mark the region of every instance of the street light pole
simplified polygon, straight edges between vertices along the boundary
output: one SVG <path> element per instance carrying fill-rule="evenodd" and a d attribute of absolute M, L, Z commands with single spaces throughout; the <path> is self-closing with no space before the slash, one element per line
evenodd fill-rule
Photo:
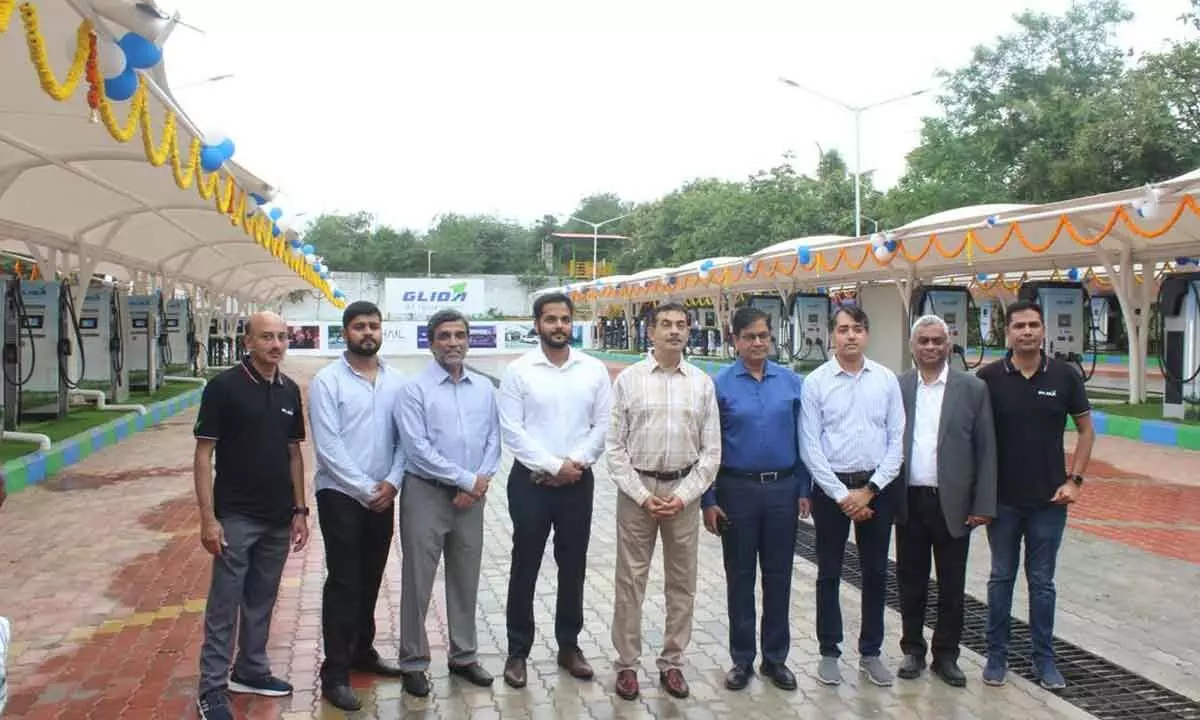
<path fill-rule="evenodd" d="M 861 115 L 868 110 L 928 93 L 928 88 L 922 89 L 869 104 L 856 106 L 849 104 L 830 96 L 802 85 L 792 80 L 780 77 L 780 82 L 836 105 L 852 113 L 854 117 L 854 142 L 855 219 L 855 237 L 862 237 L 861 223 Z"/>
<path fill-rule="evenodd" d="M 427 256 L 427 278 L 432 278 L 432 256 L 435 251 L 430 250 L 426 250 Z"/>
<path fill-rule="evenodd" d="M 598 252 L 598 231 L 601 226 L 620 220 L 633 214 L 627 212 L 626 214 L 603 221 L 599 223 L 594 223 L 571 215 L 569 219 L 591 226 L 593 230 L 593 248 L 592 279 L 594 282 L 597 278 Z"/>

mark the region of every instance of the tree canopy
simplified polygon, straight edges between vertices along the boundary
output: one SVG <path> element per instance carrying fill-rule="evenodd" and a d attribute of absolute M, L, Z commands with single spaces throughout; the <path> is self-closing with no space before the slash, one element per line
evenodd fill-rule
<path fill-rule="evenodd" d="M 1131 187 L 1176 176 L 1200 166 L 1200 39 L 1190 37 L 1160 52 L 1135 57 L 1117 44 L 1116 31 L 1133 17 L 1120 0 L 1078 0 L 1060 16 L 1029 12 L 1016 16 L 1016 30 L 976 49 L 966 66 L 941 73 L 940 116 L 924 119 L 919 146 L 908 154 L 905 176 L 885 192 L 876 188 L 869 173 L 862 176 L 863 230 L 887 229 L 939 211 L 984 202 L 1046 202 Z M 637 205 L 609 192 L 584 198 L 570 215 L 593 223 L 628 214 L 600 231 L 629 236 L 632 240 L 601 246 L 619 273 L 676 265 L 706 257 L 742 255 L 791 237 L 854 233 L 854 180 L 843 158 L 835 151 L 822 152 L 813 176 L 798 173 L 787 155 L 778 165 L 740 181 L 699 178 L 656 200 Z M 591 225 L 549 214 L 530 226 L 491 216 L 446 214 L 423 232 L 377 225 L 369 214 L 323 215 L 309 226 L 305 237 L 333 269 L 394 275 L 500 273 L 524 275 L 531 286 L 561 275 L 568 260 L 591 260 L 591 241 L 555 240 L 552 271 L 547 270 L 543 244 L 555 232 L 592 233 Z M 1179 20 L 1200 32 L 1200 0 L 1191 0 L 1192 9 Z"/>

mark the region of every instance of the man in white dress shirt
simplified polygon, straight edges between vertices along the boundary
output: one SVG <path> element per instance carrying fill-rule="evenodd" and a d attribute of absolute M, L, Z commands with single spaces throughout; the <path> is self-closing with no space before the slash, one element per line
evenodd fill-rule
<path fill-rule="evenodd" d="M 558 647 L 557 663 L 576 679 L 592 679 L 594 672 L 576 643 L 583 626 L 583 594 L 593 505 L 594 479 L 591 467 L 602 454 L 611 410 L 611 380 L 606 366 L 597 359 L 571 349 L 574 304 L 566 294 L 552 293 L 539 296 L 533 304 L 534 323 L 540 346 L 510 364 L 502 380 L 498 400 L 502 439 L 515 458 L 506 484 L 513 529 L 513 549 L 507 601 L 508 657 L 503 674 L 507 684 L 517 689 L 527 685 L 526 662 L 534 640 L 534 598 L 537 578 L 550 531 L 554 532 L 554 555 L 558 570 L 555 634 Z"/>
<path fill-rule="evenodd" d="M 880 658 L 884 632 L 887 562 L 897 500 L 893 484 L 902 467 L 905 414 L 899 385 L 895 373 L 866 357 L 870 319 L 857 305 L 839 307 L 831 322 L 835 356 L 808 375 L 803 384 L 801 406 L 801 456 L 816 484 L 811 511 L 816 531 L 818 564 L 816 625 L 821 657 L 817 680 L 831 686 L 843 682 L 838 662 L 843 634 L 839 594 L 844 549 L 853 523 L 862 579 L 862 622 L 859 640 L 860 668 L 875 685 L 890 686 L 894 678 Z"/>
<path fill-rule="evenodd" d="M 375 606 L 391 545 L 395 523 L 395 498 L 403 477 L 405 463 L 394 413 L 404 379 L 377 357 L 382 341 L 382 319 L 378 307 L 368 301 L 355 301 L 343 312 L 343 330 L 347 351 L 316 374 L 309 391 L 310 422 L 316 458 L 315 482 L 319 524 L 323 535 L 328 573 L 323 591 L 322 620 L 325 658 L 320 671 L 323 697 L 335 707 L 352 712 L 362 708 L 350 685 L 350 670 L 398 678 L 400 669 L 383 661 L 375 649 Z"/>

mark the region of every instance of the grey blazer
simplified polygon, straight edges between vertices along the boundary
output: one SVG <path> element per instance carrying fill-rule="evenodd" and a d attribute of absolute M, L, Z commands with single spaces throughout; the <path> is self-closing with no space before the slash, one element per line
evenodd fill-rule
<path fill-rule="evenodd" d="M 994 517 L 996 513 L 997 447 L 989 393 L 985 383 L 973 375 L 949 369 L 941 411 L 938 435 L 937 457 L 938 495 L 943 515 L 952 536 L 963 537 L 970 531 L 965 522 L 968 515 Z M 908 488 L 915 419 L 914 415 L 919 371 L 913 368 L 899 378 L 907 421 L 903 441 L 905 462 L 900 477 Z M 901 524 L 907 521 L 907 492 L 901 492 L 896 523 Z"/>

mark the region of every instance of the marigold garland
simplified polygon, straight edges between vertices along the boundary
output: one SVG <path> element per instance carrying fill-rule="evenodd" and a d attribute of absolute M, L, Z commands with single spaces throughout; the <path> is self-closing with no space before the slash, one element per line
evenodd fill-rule
<path fill-rule="evenodd" d="M 0 0 L 0 34 L 8 31 L 13 10 L 17 7 L 22 20 L 30 59 L 36 70 L 41 88 L 56 101 L 63 102 L 72 97 L 83 81 L 87 87 L 86 100 L 94 118 L 100 121 L 114 139 L 126 144 L 141 130 L 143 148 L 147 161 L 156 168 L 170 162 L 174 181 L 181 190 L 188 190 L 195 182 L 199 195 L 206 200 L 213 200 L 216 210 L 229 218 L 231 225 L 241 229 L 260 246 L 321 292 L 334 306 L 341 307 L 346 303 L 333 296 L 328 283 L 305 263 L 297 262 L 282 234 L 277 239 L 273 232 L 273 223 L 261 211 L 247 218 L 247 191 L 239 187 L 233 175 L 222 171 L 204 173 L 200 161 L 202 141 L 194 136 L 187 150 L 186 165 L 179 146 L 178 119 L 172 111 L 166 110 L 160 140 L 155 142 L 150 112 L 149 91 L 144 77 L 139 75 L 139 85 L 129 103 L 129 112 L 124 121 L 119 120 L 104 90 L 104 83 L 99 71 L 97 36 L 90 21 L 82 20 L 77 31 L 76 49 L 65 79 L 60 82 L 49 61 L 36 7 L 29 1 L 18 6 L 15 0 Z"/>

